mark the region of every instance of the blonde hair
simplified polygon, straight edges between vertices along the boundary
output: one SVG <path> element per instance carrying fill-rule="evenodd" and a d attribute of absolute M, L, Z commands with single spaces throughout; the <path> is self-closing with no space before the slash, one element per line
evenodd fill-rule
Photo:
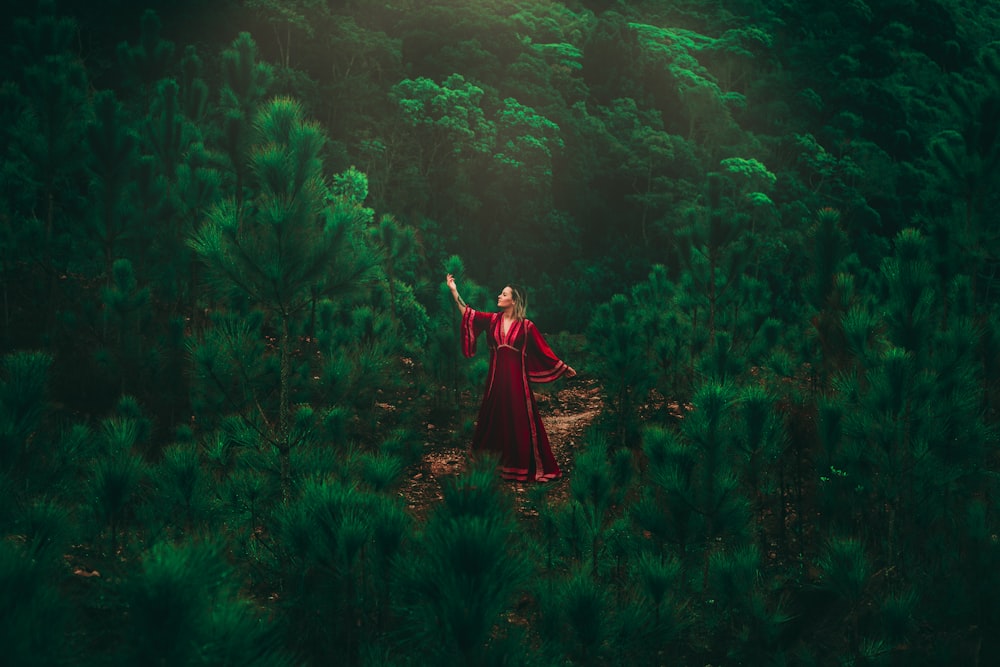
<path fill-rule="evenodd" d="M 512 314 L 515 320 L 522 320 L 526 319 L 527 301 L 526 291 L 521 287 L 511 284 L 507 284 L 511 291 L 511 295 L 513 302 L 513 308 Z"/>

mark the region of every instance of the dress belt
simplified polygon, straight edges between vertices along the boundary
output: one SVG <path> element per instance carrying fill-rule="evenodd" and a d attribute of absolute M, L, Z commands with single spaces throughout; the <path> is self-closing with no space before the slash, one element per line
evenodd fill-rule
<path fill-rule="evenodd" d="M 499 344 L 497 345 L 497 349 L 504 348 L 508 348 L 513 350 L 518 351 L 518 349 L 511 345 L 505 343 L 503 344 Z"/>

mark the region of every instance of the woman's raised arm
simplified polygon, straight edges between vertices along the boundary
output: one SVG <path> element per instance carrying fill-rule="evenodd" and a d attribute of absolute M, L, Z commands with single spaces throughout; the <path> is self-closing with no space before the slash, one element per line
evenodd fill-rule
<path fill-rule="evenodd" d="M 452 294 L 454 300 L 459 310 L 463 315 L 468 307 L 462 299 L 457 290 L 457 287 L 453 275 L 449 273 L 446 277 L 446 282 Z"/>

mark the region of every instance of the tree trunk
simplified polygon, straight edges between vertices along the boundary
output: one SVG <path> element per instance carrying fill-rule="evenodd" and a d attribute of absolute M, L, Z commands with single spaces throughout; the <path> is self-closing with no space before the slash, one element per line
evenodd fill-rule
<path fill-rule="evenodd" d="M 279 408 L 278 431 L 276 440 L 279 451 L 282 501 L 286 503 L 290 500 L 291 491 L 290 450 L 291 446 L 289 429 L 290 415 L 289 397 L 290 391 L 290 359 L 289 342 L 290 336 L 288 318 L 286 314 L 280 314 L 281 326 L 279 345 L 280 373 L 279 388 Z"/>

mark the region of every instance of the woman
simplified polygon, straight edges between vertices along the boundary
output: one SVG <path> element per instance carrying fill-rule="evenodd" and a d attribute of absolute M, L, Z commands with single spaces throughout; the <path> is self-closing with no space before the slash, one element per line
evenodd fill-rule
<path fill-rule="evenodd" d="M 472 442 L 472 452 L 485 451 L 499 455 L 501 476 L 505 479 L 519 481 L 535 480 L 545 482 L 558 478 L 561 472 L 553 456 L 529 383 L 553 381 L 564 375 L 574 376 L 577 372 L 556 357 L 532 322 L 526 318 L 526 299 L 523 290 L 510 285 L 504 287 L 497 299 L 498 312 L 490 313 L 479 312 L 466 305 L 459 295 L 453 275 L 447 274 L 446 282 L 462 315 L 461 338 L 462 350 L 466 357 L 474 356 L 478 335 L 486 330 L 490 357 L 486 386 Z"/>

